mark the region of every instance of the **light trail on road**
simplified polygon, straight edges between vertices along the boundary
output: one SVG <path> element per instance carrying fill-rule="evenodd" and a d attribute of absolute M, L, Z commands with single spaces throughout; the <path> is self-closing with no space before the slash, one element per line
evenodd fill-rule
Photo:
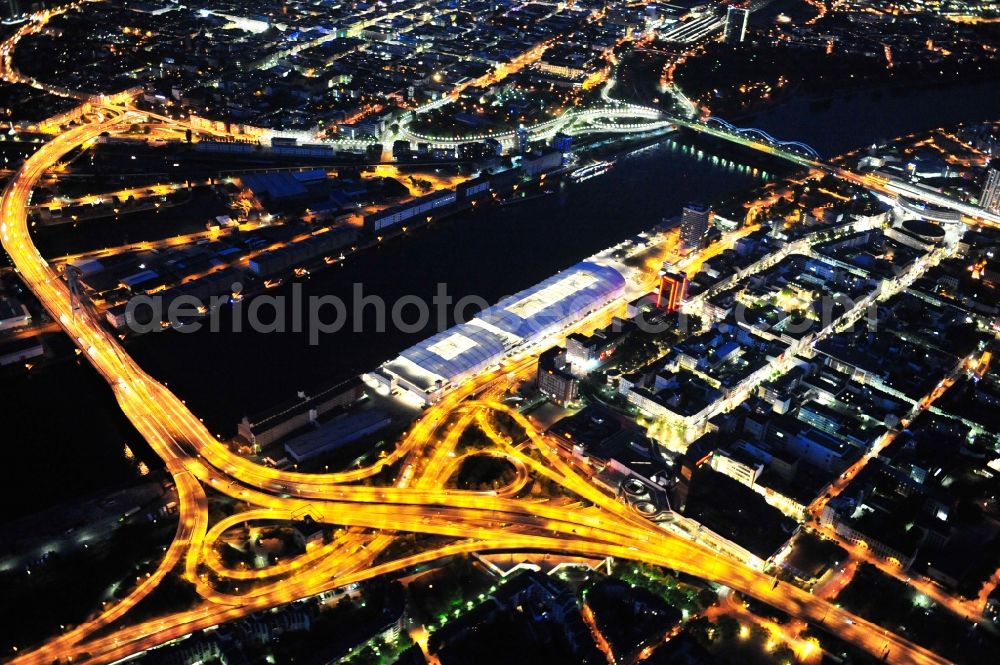
<path fill-rule="evenodd" d="M 164 461 L 177 486 L 180 505 L 178 535 L 155 573 L 117 604 L 87 623 L 14 660 L 18 663 L 45 663 L 72 658 L 73 662 L 106 663 L 149 649 L 200 629 L 349 584 L 442 558 L 470 552 L 544 550 L 584 556 L 625 558 L 669 568 L 723 584 L 776 607 L 804 621 L 823 622 L 827 629 L 881 657 L 887 646 L 889 663 L 942 663 L 946 661 L 927 650 L 788 584 L 774 587 L 771 577 L 655 526 L 614 497 L 606 495 L 559 456 L 557 444 L 540 434 L 522 414 L 499 402 L 473 399 L 534 365 L 530 356 L 464 383 L 426 411 L 391 453 L 367 467 L 328 474 L 307 474 L 264 467 L 238 455 L 214 437 L 178 397 L 140 368 L 108 330 L 85 307 L 73 311 L 67 286 L 32 244 L 26 216 L 31 191 L 45 171 L 71 150 L 135 120 L 137 113 L 129 111 L 108 119 L 71 128 L 40 148 L 13 176 L 0 203 L 0 238 L 26 284 L 111 386 L 124 413 Z M 266 569 L 248 585 L 213 561 L 213 547 L 229 526 L 239 523 L 296 521 L 308 516 L 321 524 L 348 527 L 340 545 L 327 553 Z M 457 466 L 449 460 L 462 433 L 474 423 L 482 428 L 497 454 L 559 485 L 581 502 L 442 488 Z M 95 631 L 116 623 L 183 560 L 184 575 L 207 601 L 192 609 L 116 630 L 88 640 Z M 380 562 L 398 531 L 457 539 L 454 543 Z M 209 527 L 203 486 L 251 506 L 234 520 Z M 531 452 L 513 448 L 488 420 L 500 413 L 523 429 Z M 393 487 L 345 485 L 374 477 L 397 464 L 401 465 Z M 601 309 L 595 317 L 605 318 L 609 310 Z"/>

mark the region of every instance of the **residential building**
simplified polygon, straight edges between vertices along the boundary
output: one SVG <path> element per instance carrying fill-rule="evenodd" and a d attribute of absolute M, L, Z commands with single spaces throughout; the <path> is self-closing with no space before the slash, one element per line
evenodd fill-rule
<path fill-rule="evenodd" d="M 689 251 L 702 249 L 712 216 L 711 208 L 705 204 L 697 202 L 693 202 L 685 206 L 682 213 L 681 230 L 681 249 Z"/>
<path fill-rule="evenodd" d="M 570 373 L 567 358 L 566 349 L 559 347 L 553 347 L 539 355 L 537 371 L 537 383 L 539 391 L 558 404 L 565 404 L 577 400 L 579 387 L 577 378 Z"/>

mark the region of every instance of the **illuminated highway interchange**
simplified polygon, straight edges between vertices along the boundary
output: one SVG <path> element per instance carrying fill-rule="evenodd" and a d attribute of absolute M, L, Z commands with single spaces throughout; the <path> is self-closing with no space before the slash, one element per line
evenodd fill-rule
<path fill-rule="evenodd" d="M 687 255 L 678 251 L 674 234 L 661 241 L 654 269 L 638 269 L 595 298 L 593 311 L 581 312 L 528 345 L 508 351 L 501 345 L 491 361 L 426 397 L 426 407 L 394 448 L 369 466 L 331 473 L 306 473 L 258 464 L 237 453 L 211 433 L 183 401 L 131 359 L 118 338 L 91 309 L 77 305 L 61 272 L 36 250 L 27 221 L 32 192 L 46 173 L 73 151 L 88 148 L 103 135 L 124 134 L 132 124 L 147 123 L 167 131 L 187 128 L 182 122 L 137 108 L 132 94 L 82 99 L 88 110 L 74 122 L 66 123 L 12 175 L 0 203 L 0 238 L 23 282 L 111 387 L 122 411 L 163 461 L 176 486 L 179 509 L 177 530 L 158 567 L 123 598 L 88 620 L 41 645 L 16 653 L 10 663 L 111 663 L 198 631 L 324 592 L 461 554 L 536 551 L 643 562 L 692 575 L 765 603 L 893 663 L 942 663 L 948 660 L 813 593 L 802 590 L 679 531 L 650 522 L 642 514 L 594 484 L 588 467 L 500 397 L 505 388 L 533 373 L 539 348 L 607 325 L 635 295 L 655 290 L 660 285 L 659 262 L 693 272 L 718 249 Z M 982 225 L 1000 225 L 1000 215 L 925 188 L 822 161 L 807 145 L 777 142 L 768 135 L 609 100 L 606 107 L 583 111 L 530 128 L 536 138 L 549 139 L 559 131 L 642 133 L 669 127 L 690 129 L 791 161 L 817 178 L 825 174 L 862 187 L 887 200 Z M 228 568 L 216 549 L 228 530 L 249 525 L 285 524 L 305 519 L 338 528 L 334 540 L 262 569 Z M 447 488 L 464 456 L 455 452 L 465 431 L 477 428 L 490 442 L 481 453 L 511 462 L 515 479 L 506 487 L 486 492 Z M 194 608 L 110 631 L 170 573 L 180 571 L 203 599 Z M 910 420 L 929 408 L 956 379 L 988 367 L 989 356 L 976 353 L 911 409 Z M 935 258 L 894 281 L 876 297 L 884 301 L 913 284 L 932 263 L 953 253 L 960 225 L 953 225 Z M 398 557 L 384 555 L 403 532 L 434 536 L 428 549 Z M 215 523 L 209 523 L 208 494 L 226 495 L 246 508 Z M 875 448 L 860 459 L 810 512 L 818 516 L 831 495 L 835 496 L 880 450 Z M 523 491 L 532 478 L 542 478 L 562 488 L 563 497 L 529 498 Z M 458 142 L 421 135 L 404 123 L 382 141 L 425 140 L 445 147 Z M 926 585 L 926 593 L 961 612 L 982 610 Z M 817 340 L 840 330 L 848 318 L 862 316 L 862 307 L 817 334 Z M 501 334 L 503 325 L 483 314 L 479 329 Z M 756 230 L 752 227 L 729 233 L 721 243 L 729 243 Z M 515 135 L 496 135 L 509 147 Z M 612 269 L 591 263 L 592 273 Z M 879 444 L 888 447 L 894 435 L 889 434 Z"/>

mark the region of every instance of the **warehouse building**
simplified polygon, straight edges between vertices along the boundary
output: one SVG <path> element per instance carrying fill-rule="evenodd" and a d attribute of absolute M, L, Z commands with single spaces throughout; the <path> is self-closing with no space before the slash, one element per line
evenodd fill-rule
<path fill-rule="evenodd" d="M 401 224 L 412 219 L 420 220 L 422 216 L 438 209 L 455 204 L 457 200 L 457 193 L 452 190 L 443 190 L 420 197 L 399 205 L 390 207 L 364 217 L 364 229 L 370 233 L 377 233 L 387 228 Z"/>
<path fill-rule="evenodd" d="M 364 397 L 364 386 L 359 378 L 355 377 L 346 381 L 331 385 L 321 387 L 313 391 L 299 393 L 297 397 L 268 411 L 251 416 L 245 416 L 237 427 L 238 434 L 245 441 L 259 450 L 304 427 L 316 423 L 318 419 L 339 407 L 345 407 Z"/>
<path fill-rule="evenodd" d="M 391 420 L 387 414 L 377 409 L 371 409 L 333 420 L 320 426 L 316 429 L 299 436 L 284 445 L 285 451 L 294 462 L 301 463 L 334 451 L 343 445 L 357 440 L 369 434 L 375 433 L 389 425 Z"/>
<path fill-rule="evenodd" d="M 251 259 L 248 266 L 251 272 L 261 277 L 267 277 L 290 272 L 296 268 L 301 268 L 326 256 L 331 256 L 357 239 L 357 232 L 349 228 L 337 227 L 320 232 L 300 241 L 290 243 L 280 248 L 263 252 Z"/>

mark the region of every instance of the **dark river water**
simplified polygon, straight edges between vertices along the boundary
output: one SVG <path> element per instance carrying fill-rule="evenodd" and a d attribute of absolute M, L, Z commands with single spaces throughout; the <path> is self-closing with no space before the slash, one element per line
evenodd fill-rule
<path fill-rule="evenodd" d="M 669 142 L 619 160 L 611 172 L 579 184 L 565 184 L 556 195 L 529 200 L 512 206 L 491 208 L 450 218 L 364 251 L 301 282 L 303 298 L 332 294 L 351 304 L 356 289 L 392 304 L 409 295 L 430 299 L 441 283 L 455 300 L 472 295 L 488 303 L 536 283 L 555 272 L 659 222 L 666 215 L 675 215 L 691 197 L 712 200 L 763 182 L 747 168 L 728 166 Z M 351 329 L 319 337 L 319 344 L 311 344 L 308 334 L 282 333 L 214 332 L 205 329 L 191 335 L 172 332 L 135 337 L 128 348 L 152 374 L 167 380 L 209 424 L 225 432 L 233 431 L 237 420 L 316 384 L 366 371 L 437 330 L 435 319 L 420 331 L 405 333 L 391 326 L 378 331 L 374 309 L 368 309 L 359 333 Z M 290 298 L 291 283 L 268 294 Z M 224 320 L 220 330 L 229 331 L 233 326 Z"/>
<path fill-rule="evenodd" d="M 413 295 L 429 299 L 443 283 L 453 298 L 474 295 L 491 303 L 680 212 L 689 200 L 717 201 L 743 192 L 763 182 L 746 167 L 759 164 L 751 153 L 735 164 L 667 142 L 621 159 L 609 173 L 580 184 L 564 186 L 557 194 L 502 208 L 491 208 L 444 221 L 351 257 L 348 261 L 301 281 L 303 296 L 334 294 L 349 303 L 357 283 L 367 295 L 379 295 L 389 303 Z M 313 345 L 305 333 L 212 332 L 151 334 L 130 340 L 128 350 L 155 376 L 167 382 L 218 434 L 231 435 L 239 418 L 289 398 L 299 390 L 371 369 L 427 335 L 434 324 L 419 332 L 373 331 L 371 316 L 360 333 L 349 330 L 323 336 Z M 5 459 L 0 468 L 0 521 L 136 478 L 135 465 L 125 460 L 121 449 L 127 443 L 142 456 L 150 453 L 119 412 L 108 388 L 88 367 L 70 361 L 0 381 Z M 951 89 L 858 94 L 829 102 L 795 101 L 739 120 L 736 124 L 759 127 L 779 138 L 806 141 L 826 157 L 901 134 L 949 124 L 1000 118 L 1000 97 L 993 86 L 977 85 Z M 290 284 L 269 293 L 288 296 Z"/>

